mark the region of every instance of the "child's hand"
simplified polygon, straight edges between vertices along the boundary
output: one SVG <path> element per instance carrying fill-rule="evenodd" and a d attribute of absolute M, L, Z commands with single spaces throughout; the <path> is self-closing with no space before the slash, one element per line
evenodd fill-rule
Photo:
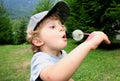
<path fill-rule="evenodd" d="M 88 37 L 86 41 L 87 42 L 88 42 L 91 48 L 92 49 L 96 49 L 99 45 L 102 41 L 103 42 L 107 44 L 110 44 L 110 41 L 105 33 L 98 31 L 94 31 L 96 32 L 92 32 Z"/>

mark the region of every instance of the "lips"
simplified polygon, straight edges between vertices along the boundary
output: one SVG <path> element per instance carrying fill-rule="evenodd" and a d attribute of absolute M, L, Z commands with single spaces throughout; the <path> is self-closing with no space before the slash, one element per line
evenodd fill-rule
<path fill-rule="evenodd" d="M 67 40 L 66 34 L 65 34 L 61 37 L 65 40 Z"/>
<path fill-rule="evenodd" d="M 66 38 L 66 35 L 63 35 L 63 38 Z"/>

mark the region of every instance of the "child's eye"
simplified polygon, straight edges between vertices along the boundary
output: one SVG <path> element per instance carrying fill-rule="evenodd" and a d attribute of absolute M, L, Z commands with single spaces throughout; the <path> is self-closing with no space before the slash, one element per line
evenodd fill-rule
<path fill-rule="evenodd" d="M 56 27 L 54 26 L 50 26 L 51 29 L 54 29 Z"/>

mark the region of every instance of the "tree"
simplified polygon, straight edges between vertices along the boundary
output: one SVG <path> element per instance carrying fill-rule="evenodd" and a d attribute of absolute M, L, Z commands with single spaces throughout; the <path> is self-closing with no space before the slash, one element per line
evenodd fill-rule
<path fill-rule="evenodd" d="M 107 8 L 104 15 L 102 16 L 101 21 L 103 24 L 103 29 L 102 30 L 106 32 L 106 33 L 110 35 L 110 37 L 114 37 L 115 35 L 119 33 L 118 30 L 120 30 L 120 14 L 119 16 L 120 12 L 120 4 L 118 4 L 115 2 L 114 1 L 111 5 L 111 7 Z M 113 38 L 111 38 L 111 39 L 112 39 Z"/>
<path fill-rule="evenodd" d="M 69 36 L 71 36 L 72 31 L 76 29 L 80 29 L 84 31 L 85 32 L 91 32 L 96 30 L 103 31 L 108 35 L 111 40 L 116 38 L 115 37 L 115 36 L 118 32 L 119 29 L 120 31 L 120 15 L 119 17 L 120 11 L 120 4 L 119 0 L 103 0 L 105 1 L 97 0 L 70 0 L 72 1 L 68 0 L 64 0 L 67 1 L 70 6 L 71 10 L 71 14 L 67 23 L 65 24 L 69 27 L 67 27 Z"/>
<path fill-rule="evenodd" d="M 64 0 L 69 4 L 70 8 L 71 12 L 70 11 L 70 16 L 67 22 L 66 23 L 67 29 L 68 37 L 71 37 L 73 35 L 71 33 L 76 29 L 80 29 L 84 31 L 85 32 L 90 32 L 95 30 L 95 28 L 91 26 L 90 28 L 90 23 L 94 23 L 94 20 L 91 19 L 91 15 L 90 17 L 87 10 L 86 11 L 86 6 L 88 6 L 87 4 L 88 2 L 83 1 L 85 0 L 81 1 L 83 0 L 74 0 L 70 1 L 68 0 Z"/>
<path fill-rule="evenodd" d="M 3 6 L 1 2 L 0 7 L 0 44 L 10 44 L 12 41 L 11 37 L 12 35 L 11 30 L 11 26 L 10 19 L 9 15 L 6 10 Z"/>
<path fill-rule="evenodd" d="M 25 18 L 23 18 L 21 19 L 18 20 L 18 19 L 12 21 L 12 31 L 13 37 L 12 35 L 13 43 L 13 44 L 17 44 L 15 45 L 20 44 L 21 44 L 25 42 L 26 40 L 25 36 L 26 38 L 26 32 L 27 20 L 26 22 Z"/>
<path fill-rule="evenodd" d="M 47 10 L 48 10 L 52 7 L 53 3 L 53 1 L 51 0 L 39 0 L 39 1 L 36 7 L 34 12 L 32 13 L 34 14 Z"/>

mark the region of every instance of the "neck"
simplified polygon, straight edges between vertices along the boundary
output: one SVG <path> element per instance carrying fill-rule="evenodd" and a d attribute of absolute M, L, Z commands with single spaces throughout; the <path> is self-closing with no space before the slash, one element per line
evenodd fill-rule
<path fill-rule="evenodd" d="M 61 54 L 61 50 L 56 50 L 50 49 L 46 47 L 43 48 L 43 47 L 40 48 L 41 52 L 43 52 L 54 55 L 55 56 L 60 56 Z"/>

